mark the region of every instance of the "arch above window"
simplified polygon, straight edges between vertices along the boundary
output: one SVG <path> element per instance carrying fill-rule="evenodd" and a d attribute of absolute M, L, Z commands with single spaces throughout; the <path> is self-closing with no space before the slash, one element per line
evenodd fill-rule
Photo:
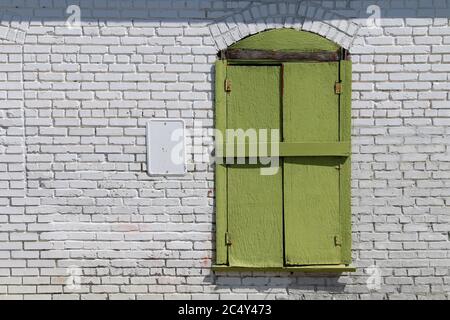
<path fill-rule="evenodd" d="M 350 204 L 351 138 L 350 130 L 351 126 L 351 62 L 345 49 L 322 36 L 309 32 L 290 29 L 273 29 L 250 36 L 231 45 L 221 52 L 215 66 L 215 126 L 224 138 L 216 140 L 216 153 L 221 159 L 216 159 L 215 191 L 216 205 L 216 270 L 250 269 L 259 268 L 263 269 L 340 272 L 354 270 L 351 264 L 351 208 Z M 268 150 L 268 137 L 257 142 L 261 132 L 275 132 L 275 138 L 270 137 L 270 145 L 279 146 L 269 165 L 274 174 L 261 174 L 261 170 L 269 168 L 266 161 L 252 161 L 261 156 L 261 150 Z M 243 146 L 244 153 L 237 156 L 232 151 L 238 145 Z M 227 133 L 240 131 L 245 133 L 242 140 Z M 261 130 L 256 134 L 245 137 L 248 130 Z M 234 162 L 239 157 L 241 162 Z"/>
<path fill-rule="evenodd" d="M 247 37 L 229 46 L 229 48 L 238 49 L 257 49 L 266 50 L 289 51 L 307 51 L 311 52 L 322 51 L 335 51 L 341 48 L 337 44 L 317 34 L 306 31 L 300 31 L 293 29 L 273 29 L 265 31 Z"/>
<path fill-rule="evenodd" d="M 348 59 L 348 52 L 335 43 L 317 34 L 306 31 L 300 31 L 293 29 L 271 29 L 247 37 L 229 46 L 226 50 L 222 50 L 219 54 L 222 59 L 235 60 L 272 60 L 281 61 L 302 60 L 325 61 L 335 61 Z"/>

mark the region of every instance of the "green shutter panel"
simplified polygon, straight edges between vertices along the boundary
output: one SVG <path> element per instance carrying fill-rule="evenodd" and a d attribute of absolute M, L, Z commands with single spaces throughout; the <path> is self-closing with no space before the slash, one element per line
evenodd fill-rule
<path fill-rule="evenodd" d="M 341 253 L 342 257 L 342 263 L 347 264 L 351 263 L 351 189 L 351 157 L 349 152 L 349 156 L 343 159 L 344 162 L 341 167 L 340 174 L 340 220 L 342 239 Z M 352 80 L 352 66 L 351 61 L 340 61 L 340 80 L 344 86 L 340 98 L 340 140 L 351 142 L 351 96 L 352 92 L 351 88 Z"/>
<path fill-rule="evenodd" d="M 217 64 L 216 101 L 218 105 L 216 126 L 220 129 L 282 129 L 280 169 L 277 174 L 265 176 L 260 174 L 261 165 L 248 163 L 228 165 L 218 164 L 216 168 L 217 198 L 217 262 L 234 267 L 271 267 L 346 264 L 351 262 L 350 165 L 350 112 L 351 90 L 351 63 L 347 61 L 336 62 L 304 63 L 285 63 L 280 66 L 257 65 L 259 66 Z M 340 90 L 335 90 L 336 83 L 341 83 Z"/>
<path fill-rule="evenodd" d="M 260 175 L 260 164 L 249 165 L 246 158 L 247 164 L 227 165 L 228 219 L 228 253 L 230 266 L 255 267 L 281 267 L 283 263 L 282 220 L 282 175 L 280 169 L 276 175 Z M 227 81 L 229 85 L 227 96 L 227 129 L 280 129 L 280 66 L 227 66 Z"/>
<path fill-rule="evenodd" d="M 341 263 L 340 193 L 340 169 L 342 162 L 342 157 L 330 156 L 309 156 L 307 157 L 285 157 L 284 162 L 284 215 L 285 237 L 285 257 L 287 265 L 306 265 L 337 264 Z M 296 142 L 331 143 L 340 141 L 339 124 L 339 95 L 335 93 L 335 83 L 339 81 L 339 63 L 335 62 L 323 63 L 284 63 L 283 127 L 283 142 Z"/>
<path fill-rule="evenodd" d="M 227 169 L 224 164 L 216 162 L 215 173 L 215 185 L 216 217 L 215 221 L 216 235 L 216 264 L 220 265 L 224 265 L 228 263 L 227 248 L 225 241 L 225 236 L 227 229 Z M 215 128 L 221 132 L 224 132 L 226 128 L 226 97 L 223 85 L 226 75 L 226 61 L 222 60 L 217 60 L 215 64 Z"/>

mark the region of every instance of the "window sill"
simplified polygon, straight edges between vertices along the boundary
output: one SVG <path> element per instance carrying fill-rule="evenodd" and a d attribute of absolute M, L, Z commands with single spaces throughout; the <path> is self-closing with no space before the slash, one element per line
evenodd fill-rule
<path fill-rule="evenodd" d="M 270 272 L 279 272 L 277 271 L 286 272 L 295 272 L 328 273 L 334 273 L 353 272 L 357 271 L 355 267 L 347 265 L 320 265 L 300 266 L 278 267 L 241 267 L 237 266 L 217 265 L 213 265 L 211 270 L 218 272 L 251 272 L 255 271 Z"/>

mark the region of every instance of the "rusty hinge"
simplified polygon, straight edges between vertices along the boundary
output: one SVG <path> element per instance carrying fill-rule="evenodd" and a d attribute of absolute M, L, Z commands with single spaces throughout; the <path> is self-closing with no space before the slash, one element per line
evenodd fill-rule
<path fill-rule="evenodd" d="M 229 79 L 225 79 L 224 88 L 226 92 L 230 92 L 231 90 L 231 80 Z"/>
<path fill-rule="evenodd" d="M 336 246 L 341 246 L 341 240 L 339 235 L 336 235 L 334 238 L 335 247 Z"/>
<path fill-rule="evenodd" d="M 335 94 L 341 94 L 342 92 L 342 82 L 338 81 L 340 82 L 335 82 Z"/>
<path fill-rule="evenodd" d="M 226 232 L 225 235 L 225 243 L 227 246 L 232 244 L 229 232 Z"/>

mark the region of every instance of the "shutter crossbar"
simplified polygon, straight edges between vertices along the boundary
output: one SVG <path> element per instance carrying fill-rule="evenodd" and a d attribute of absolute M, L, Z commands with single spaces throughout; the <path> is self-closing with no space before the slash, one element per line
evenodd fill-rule
<path fill-rule="evenodd" d="M 346 157 L 351 155 L 351 144 L 347 141 L 340 142 L 279 142 L 279 157 L 314 156 L 341 156 Z M 222 153 L 216 149 L 216 156 L 224 155 L 224 157 L 256 157 L 261 156 L 259 149 L 261 146 L 263 150 L 267 150 L 268 155 L 270 156 L 271 144 L 264 145 L 252 144 L 247 143 L 245 144 L 236 144 L 232 145 L 225 144 Z M 238 154 L 238 150 L 242 150 L 243 147 L 245 151 L 244 155 Z M 234 152 L 232 151 L 234 146 Z"/>

